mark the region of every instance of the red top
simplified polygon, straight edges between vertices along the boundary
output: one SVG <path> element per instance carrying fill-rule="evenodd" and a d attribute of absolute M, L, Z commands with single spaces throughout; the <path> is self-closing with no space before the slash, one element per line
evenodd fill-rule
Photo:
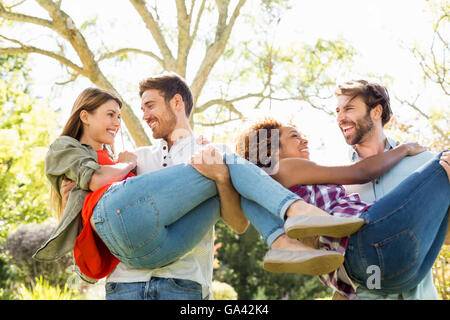
<path fill-rule="evenodd" d="M 91 192 L 86 196 L 82 210 L 82 219 L 83 227 L 82 231 L 76 240 L 74 248 L 74 256 L 76 263 L 82 272 L 87 276 L 94 279 L 100 279 L 105 277 L 111 273 L 117 265 L 119 261 L 109 250 L 100 238 L 91 227 L 90 220 L 94 209 L 97 203 L 106 191 L 112 184 L 108 184 L 93 192 Z M 99 165 L 112 165 L 117 164 L 110 159 L 106 150 L 97 151 Z M 124 180 L 135 175 L 130 172 L 123 180 Z"/>

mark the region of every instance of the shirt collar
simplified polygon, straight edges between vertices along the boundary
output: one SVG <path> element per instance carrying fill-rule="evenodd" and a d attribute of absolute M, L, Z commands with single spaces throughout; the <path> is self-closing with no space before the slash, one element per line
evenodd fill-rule
<path fill-rule="evenodd" d="M 387 137 L 386 140 L 386 145 L 384 151 L 385 152 L 386 152 L 392 149 L 397 145 L 398 145 L 397 141 L 396 141 L 390 137 Z M 361 160 L 362 160 L 359 156 L 354 147 L 352 146 L 350 149 L 350 158 L 352 162 L 357 162 Z"/>
<path fill-rule="evenodd" d="M 159 148 L 163 154 L 167 155 L 168 154 L 174 154 L 185 148 L 186 146 L 195 144 L 196 140 L 195 136 L 192 134 L 190 135 L 185 137 L 177 140 L 172 146 L 170 150 L 169 150 L 167 141 L 162 139 L 160 141 Z"/>

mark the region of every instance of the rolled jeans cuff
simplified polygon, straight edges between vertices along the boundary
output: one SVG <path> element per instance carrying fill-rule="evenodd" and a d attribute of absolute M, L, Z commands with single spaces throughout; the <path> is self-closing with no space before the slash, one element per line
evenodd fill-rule
<path fill-rule="evenodd" d="M 285 232 L 284 228 L 277 228 L 275 231 L 270 234 L 266 240 L 266 242 L 269 246 L 270 247 L 275 240 L 280 236 L 284 234 L 285 234 Z"/>
<path fill-rule="evenodd" d="M 294 194 L 293 194 L 284 199 L 282 203 L 281 202 L 280 216 L 283 221 L 285 221 L 285 216 L 286 212 L 288 209 L 292 204 L 293 203 L 298 200 L 302 200 L 300 197 Z"/>

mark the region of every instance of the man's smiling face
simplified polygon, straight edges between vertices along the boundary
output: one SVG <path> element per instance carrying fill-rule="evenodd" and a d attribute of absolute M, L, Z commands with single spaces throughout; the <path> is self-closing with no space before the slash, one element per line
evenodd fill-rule
<path fill-rule="evenodd" d="M 141 103 L 141 108 L 143 112 L 143 119 L 149 126 L 152 131 L 154 139 L 159 139 L 161 138 L 167 140 L 169 136 L 173 131 L 176 125 L 176 117 L 174 113 L 166 102 L 163 96 L 161 96 L 158 90 L 154 89 L 150 89 L 145 91 L 142 95 Z"/>
<path fill-rule="evenodd" d="M 337 97 L 337 104 L 336 111 L 338 124 L 348 145 L 352 145 L 359 144 L 366 135 L 374 127 L 374 123 L 370 115 L 368 108 L 363 99 L 359 96 L 355 97 L 341 95 Z"/>

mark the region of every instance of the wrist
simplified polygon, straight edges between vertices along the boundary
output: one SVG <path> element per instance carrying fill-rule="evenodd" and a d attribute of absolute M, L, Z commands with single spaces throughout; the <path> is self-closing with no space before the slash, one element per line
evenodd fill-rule
<path fill-rule="evenodd" d="M 216 176 L 215 176 L 213 180 L 219 185 L 226 185 L 231 184 L 231 180 L 229 174 L 220 174 Z"/>
<path fill-rule="evenodd" d="M 407 144 L 403 144 L 398 147 L 402 152 L 402 155 L 407 156 L 409 151 L 409 148 Z"/>

